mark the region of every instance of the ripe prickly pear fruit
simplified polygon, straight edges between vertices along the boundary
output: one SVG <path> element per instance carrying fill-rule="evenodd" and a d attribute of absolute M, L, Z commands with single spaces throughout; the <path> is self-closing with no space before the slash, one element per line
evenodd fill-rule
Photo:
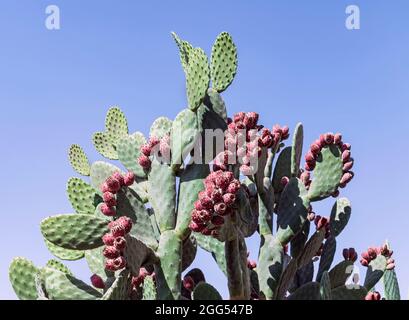
<path fill-rule="evenodd" d="M 96 274 L 94 274 L 90 277 L 91 283 L 94 287 L 99 289 L 103 289 L 105 288 L 105 284 L 102 278 Z"/>
<path fill-rule="evenodd" d="M 132 172 L 127 172 L 124 177 L 124 185 L 129 187 L 130 186 L 134 184 L 135 180 L 135 174 Z"/>
<path fill-rule="evenodd" d="M 114 216 L 116 215 L 116 211 L 115 208 L 111 207 L 110 207 L 105 203 L 103 203 L 100 208 L 100 209 L 102 213 L 103 214 L 107 216 Z"/>

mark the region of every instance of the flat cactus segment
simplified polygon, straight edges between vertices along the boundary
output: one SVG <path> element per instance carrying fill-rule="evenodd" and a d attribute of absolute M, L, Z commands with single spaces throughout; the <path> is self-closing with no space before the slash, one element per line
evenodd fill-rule
<path fill-rule="evenodd" d="M 142 300 L 156 300 L 157 298 L 156 286 L 154 280 L 153 276 L 148 275 L 148 276 L 145 277 L 143 285 L 143 295 Z"/>
<path fill-rule="evenodd" d="M 125 238 L 126 238 L 127 243 L 126 247 L 124 251 L 124 255 L 126 259 L 128 267 L 133 274 L 139 274 L 139 270 L 142 265 L 149 257 L 152 253 L 151 249 L 150 249 L 143 243 L 134 237 L 128 234 Z"/>
<path fill-rule="evenodd" d="M 124 136 L 128 135 L 128 127 L 127 120 L 123 112 L 117 107 L 111 107 L 108 111 L 105 120 L 105 124 L 106 132 L 110 141 L 112 141 L 115 147 L 120 138 L 124 137 Z"/>
<path fill-rule="evenodd" d="M 299 233 L 297 233 L 291 241 L 290 251 L 291 253 L 291 257 L 297 259 L 301 254 L 304 249 L 305 244 L 308 239 L 310 230 L 310 221 L 306 220 L 304 223 L 302 228 Z"/>
<path fill-rule="evenodd" d="M 102 245 L 102 236 L 109 231 L 107 225 L 107 221 L 92 215 L 84 214 L 63 214 L 54 216 L 44 219 L 41 223 L 41 231 L 44 237 L 55 245 L 68 249 L 79 250 L 84 250 L 93 249 Z"/>
<path fill-rule="evenodd" d="M 329 196 L 334 193 L 337 189 L 339 185 L 343 172 L 343 162 L 341 156 L 341 152 L 338 146 L 331 145 L 326 147 L 322 148 L 321 152 L 317 159 L 312 181 L 309 189 L 308 196 L 311 201 L 316 201 L 321 200 Z"/>
<path fill-rule="evenodd" d="M 105 269 L 105 258 L 102 253 L 104 248 L 103 246 L 90 250 L 86 250 L 85 253 L 85 259 L 88 265 L 88 267 L 93 274 L 96 274 L 102 278 L 104 282 L 109 278 L 112 278 L 114 275 L 114 273 Z"/>
<path fill-rule="evenodd" d="M 154 210 L 156 219 L 158 223 L 160 231 L 163 232 L 174 228 L 176 223 L 175 203 L 176 199 L 176 179 L 173 170 L 167 164 L 160 164 L 157 160 L 153 160 L 150 172 L 148 176 L 149 186 L 149 200 Z"/>
<path fill-rule="evenodd" d="M 293 282 L 293 280 L 296 275 L 298 269 L 297 260 L 297 259 L 292 258 L 285 268 L 284 269 L 280 277 L 277 288 L 276 292 L 275 297 L 279 299 L 283 299 L 290 288 L 290 287 Z"/>
<path fill-rule="evenodd" d="M 292 147 L 285 147 L 280 153 L 277 159 L 276 165 L 275 165 L 272 179 L 274 191 L 278 193 L 283 191 L 284 187 L 281 181 L 282 177 L 286 177 L 290 178 L 291 176 L 291 163 L 292 151 Z"/>
<path fill-rule="evenodd" d="M 325 237 L 325 230 L 317 230 L 311 237 L 307 242 L 302 253 L 298 259 L 298 267 L 301 268 L 309 263 L 312 259 L 312 258 L 316 256 L 319 249 L 320 248 Z"/>
<path fill-rule="evenodd" d="M 196 239 L 199 246 L 206 251 L 210 252 L 221 270 L 224 274 L 227 274 L 226 260 L 225 255 L 225 248 L 224 243 L 212 237 L 202 235 L 202 234 L 195 232 L 194 231 L 194 236 Z"/>
<path fill-rule="evenodd" d="M 31 261 L 27 259 L 20 257 L 15 257 L 11 263 L 9 269 L 9 279 L 14 290 L 18 298 L 22 300 L 36 300 L 38 296 L 37 293 L 35 278 L 39 271 Z"/>
<path fill-rule="evenodd" d="M 182 264 L 181 258 L 182 254 L 182 243 L 175 232 L 173 230 L 169 230 L 161 234 L 159 246 L 157 254 L 160 259 L 160 265 L 157 266 L 157 273 L 158 297 L 159 300 L 179 300 L 181 296 L 181 280 L 180 276 Z"/>
<path fill-rule="evenodd" d="M 193 262 L 196 256 L 197 250 L 197 241 L 193 235 L 191 235 L 183 241 L 182 250 L 182 272 L 186 270 Z"/>
<path fill-rule="evenodd" d="M 204 51 L 200 48 L 196 48 L 191 51 L 189 58 L 189 62 L 186 69 L 186 84 L 188 103 L 190 109 L 194 111 L 199 107 L 205 96 L 209 86 L 210 78 L 210 71 L 208 62 L 207 57 Z"/>
<path fill-rule="evenodd" d="M 378 255 L 375 259 L 370 262 L 368 266 L 364 283 L 364 286 L 368 291 L 371 290 L 382 277 L 386 269 L 387 263 L 387 258 L 386 258 L 382 255 Z"/>
<path fill-rule="evenodd" d="M 148 211 L 135 191 L 129 188 L 126 188 L 119 191 L 117 195 L 117 201 L 118 203 L 116 207 L 118 213 L 122 216 L 127 216 L 132 219 L 133 224 L 132 228 L 131 233 L 135 238 L 141 241 L 154 250 L 156 249 L 158 245 L 152 225 L 150 216 Z"/>
<path fill-rule="evenodd" d="M 232 82 L 236 74 L 237 70 L 237 50 L 232 38 L 227 32 L 223 32 L 219 34 L 212 48 L 211 63 L 211 70 L 212 84 L 214 88 L 219 92 L 223 92 Z"/>
<path fill-rule="evenodd" d="M 331 287 L 330 279 L 329 275 L 327 271 L 324 271 L 321 278 L 320 283 L 320 290 L 321 300 L 332 300 Z"/>
<path fill-rule="evenodd" d="M 212 286 L 208 283 L 202 282 L 197 285 L 194 289 L 192 293 L 192 300 L 222 300 L 222 298 L 218 291 Z"/>
<path fill-rule="evenodd" d="M 391 270 L 385 270 L 383 277 L 384 291 L 384 293 L 386 300 L 401 300 L 399 286 L 396 274 L 394 269 Z"/>
<path fill-rule="evenodd" d="M 69 151 L 69 161 L 74 170 L 80 174 L 85 176 L 89 176 L 90 174 L 90 164 L 88 159 L 85 153 L 82 148 L 78 145 L 74 144 L 70 146 Z"/>
<path fill-rule="evenodd" d="M 178 206 L 177 211 L 177 222 L 175 230 L 181 238 L 185 238 L 189 231 L 188 227 L 191 220 L 191 213 L 194 208 L 194 204 L 198 197 L 198 193 L 204 189 L 203 181 L 210 172 L 209 165 L 199 164 L 190 164 L 185 167 L 182 174 L 180 178 Z"/>
<path fill-rule="evenodd" d="M 73 275 L 69 268 L 59 261 L 54 259 L 52 259 L 48 261 L 46 265 L 48 267 L 53 268 L 62 272 L 69 275 Z"/>
<path fill-rule="evenodd" d="M 284 245 L 291 241 L 296 234 L 300 231 L 306 219 L 308 212 L 308 208 L 310 203 L 307 197 L 307 191 L 303 183 L 297 178 L 291 178 L 282 193 L 278 210 L 277 225 L 278 223 L 277 239 Z"/>
<path fill-rule="evenodd" d="M 63 260 L 68 260 L 72 261 L 82 259 L 84 256 L 84 251 L 78 250 L 76 250 L 66 249 L 56 245 L 44 238 L 44 240 L 48 250 L 56 257 Z"/>
<path fill-rule="evenodd" d="M 69 178 L 67 185 L 67 191 L 68 197 L 74 210 L 78 213 L 89 214 L 94 214 L 97 205 L 103 201 L 102 197 L 99 195 L 97 190 L 87 183 L 81 179 L 77 178 Z"/>
<path fill-rule="evenodd" d="M 214 89 L 213 88 L 209 88 L 207 92 L 207 95 L 205 99 L 204 103 L 216 113 L 223 119 L 226 121 L 227 119 L 227 111 L 225 103 L 222 98 L 220 94 Z"/>
<path fill-rule="evenodd" d="M 178 114 L 172 124 L 171 137 L 172 165 L 179 169 L 183 161 L 193 148 L 198 138 L 200 138 L 200 134 L 197 121 L 196 113 L 188 109 L 184 109 Z"/>
<path fill-rule="evenodd" d="M 329 271 L 329 275 L 331 283 L 332 288 L 340 287 L 341 286 L 345 285 L 345 284 L 347 280 L 352 274 L 354 270 L 353 263 L 354 262 L 350 261 L 344 260 L 336 265 Z"/>
<path fill-rule="evenodd" d="M 337 200 L 333 206 L 331 213 L 330 220 L 330 224 L 331 232 L 335 237 L 339 235 L 345 227 L 347 224 L 350 218 L 351 214 L 351 206 L 350 201 L 346 198 L 339 198 L 341 199 L 337 199 Z"/>
<path fill-rule="evenodd" d="M 62 272 L 49 267 L 45 267 L 42 273 L 44 278 L 46 291 L 50 299 L 55 300 L 95 300 L 101 297 L 101 293 L 92 287 L 88 285 L 82 281 L 72 276 Z"/>
<path fill-rule="evenodd" d="M 155 120 L 151 126 L 150 131 L 150 137 L 155 137 L 159 139 L 160 139 L 171 131 L 172 125 L 172 120 L 166 117 L 160 117 Z"/>
<path fill-rule="evenodd" d="M 286 299 L 290 300 L 320 300 L 320 284 L 317 282 L 310 282 L 299 288 Z"/>
<path fill-rule="evenodd" d="M 121 271 L 118 275 L 115 280 L 109 288 L 104 294 L 101 298 L 101 300 L 128 300 L 130 291 L 131 289 L 131 280 L 129 276 L 129 271 L 125 269 Z"/>
<path fill-rule="evenodd" d="M 303 143 L 303 125 L 300 123 L 298 123 L 294 131 L 292 144 L 291 159 L 291 173 L 293 177 L 297 177 L 299 173 L 300 169 L 300 164 L 302 155 Z"/>
<path fill-rule="evenodd" d="M 319 268 L 317 275 L 317 281 L 320 281 L 323 273 L 324 272 L 329 270 L 333 261 L 336 250 L 336 237 L 331 234 L 329 238 L 326 240 L 324 245 L 322 254 L 320 259 Z"/>
<path fill-rule="evenodd" d="M 298 270 L 297 271 L 295 278 L 295 282 L 296 288 L 300 287 L 305 284 L 309 282 L 313 281 L 314 271 L 314 264 L 312 260 L 309 263 Z M 296 290 L 291 290 L 294 291 Z"/>
<path fill-rule="evenodd" d="M 364 300 L 366 295 L 368 291 L 364 287 L 360 286 L 352 287 L 344 285 L 343 285 L 332 290 L 331 292 L 332 300 Z"/>
<path fill-rule="evenodd" d="M 184 71 L 186 72 L 188 64 L 189 64 L 189 58 L 190 54 L 193 50 L 193 48 L 191 44 L 184 40 L 180 39 L 178 35 L 174 32 L 171 33 L 171 34 L 177 45 L 179 49 L 181 63 Z"/>
<path fill-rule="evenodd" d="M 282 273 L 283 267 L 283 259 L 284 253 L 282 244 L 275 238 L 271 235 L 266 235 L 262 240 L 263 242 L 260 248 L 259 259 L 259 264 L 257 268 L 257 271 L 259 279 L 260 289 L 260 293 L 267 299 L 272 299 L 278 286 L 279 280 Z"/>
<path fill-rule="evenodd" d="M 259 227 L 259 215 L 262 208 L 266 210 L 265 214 L 268 215 L 272 214 L 272 210 L 268 211 L 271 207 L 268 205 L 274 202 L 274 196 L 273 192 L 263 195 L 264 202 L 259 204 L 259 212 L 253 211 L 250 201 L 244 189 L 241 187 L 236 195 L 236 200 L 238 204 L 237 217 L 236 223 L 237 223 L 239 229 L 244 237 L 250 237 L 256 232 Z"/>
<path fill-rule="evenodd" d="M 139 132 L 136 132 L 131 135 L 127 135 L 122 137 L 118 140 L 117 147 L 118 158 L 121 162 L 129 171 L 133 172 L 136 176 L 142 178 L 146 176 L 144 169 L 140 166 L 137 160 L 140 155 L 140 147 L 146 143 L 146 140 L 143 134 Z"/>
<path fill-rule="evenodd" d="M 121 170 L 117 167 L 109 163 L 101 161 L 96 161 L 98 162 L 94 162 L 91 166 L 91 171 L 90 175 L 91 181 L 92 186 L 99 191 L 100 191 L 102 185 L 108 177 L 112 175 L 115 172 L 121 172 Z"/>
<path fill-rule="evenodd" d="M 103 132 L 97 132 L 93 135 L 92 139 L 94 146 L 99 153 L 106 158 L 113 160 L 118 160 L 118 156 L 115 145 L 113 143 L 107 133 Z"/>

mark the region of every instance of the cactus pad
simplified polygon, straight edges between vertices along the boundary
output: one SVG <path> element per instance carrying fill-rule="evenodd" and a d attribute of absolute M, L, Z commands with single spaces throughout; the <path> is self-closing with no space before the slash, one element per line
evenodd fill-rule
<path fill-rule="evenodd" d="M 156 300 L 157 298 L 156 286 L 154 280 L 153 276 L 146 276 L 144 280 L 143 287 L 143 295 L 142 299 L 145 300 Z"/>
<path fill-rule="evenodd" d="M 284 187 L 281 182 L 281 179 L 286 176 L 286 177 L 290 178 L 291 176 L 292 147 L 285 147 L 280 153 L 277 159 L 276 166 L 275 164 L 273 175 L 273 187 L 275 192 L 278 193 L 283 191 Z"/>
<path fill-rule="evenodd" d="M 375 259 L 370 262 L 368 266 L 364 283 L 364 286 L 368 291 L 372 289 L 375 285 L 382 277 L 386 269 L 387 263 L 387 259 L 382 255 L 378 255 Z"/>
<path fill-rule="evenodd" d="M 9 268 L 9 278 L 12 286 L 15 292 L 19 299 L 24 300 L 33 300 L 37 299 L 37 294 L 35 278 L 39 271 L 32 262 L 24 258 L 18 257 L 14 258 Z"/>
<path fill-rule="evenodd" d="M 104 282 L 109 278 L 114 276 L 114 273 L 105 269 L 105 258 L 102 253 L 104 248 L 103 246 L 97 248 L 85 251 L 85 259 L 91 272 L 94 274 L 96 274 L 102 278 Z"/>
<path fill-rule="evenodd" d="M 189 56 L 189 62 L 186 69 L 186 83 L 187 93 L 189 108 L 194 111 L 199 107 L 206 94 L 207 90 L 209 86 L 210 78 L 210 72 L 207 57 L 204 51 L 200 48 L 196 48 L 192 50 Z"/>
<path fill-rule="evenodd" d="M 107 135 L 110 141 L 116 146 L 119 139 L 127 135 L 128 135 L 128 126 L 126 118 L 123 112 L 117 107 L 111 107 L 108 111 L 105 120 L 105 126 Z"/>
<path fill-rule="evenodd" d="M 69 268 L 59 261 L 54 259 L 52 259 L 47 262 L 46 267 L 48 267 L 53 268 L 62 272 L 69 275 L 73 275 Z"/>
<path fill-rule="evenodd" d="M 115 172 L 121 172 L 121 170 L 117 167 L 109 163 L 101 161 L 96 161 L 98 162 L 94 162 L 91 166 L 91 173 L 90 171 L 91 182 L 92 186 L 99 191 L 100 191 L 102 185 L 109 176 L 110 176 Z"/>
<path fill-rule="evenodd" d="M 94 214 L 96 208 L 98 204 L 102 202 L 102 199 L 97 190 L 82 180 L 78 178 L 69 178 L 67 185 L 67 193 L 70 201 L 73 208 L 77 213 L 90 214 Z"/>
<path fill-rule="evenodd" d="M 106 158 L 113 160 L 117 160 L 118 159 L 118 155 L 115 147 L 107 133 L 103 132 L 97 132 L 93 135 L 92 139 L 94 146 L 99 153 Z"/>
<path fill-rule="evenodd" d="M 63 260 L 78 260 L 83 258 L 84 256 L 84 251 L 78 250 L 76 250 L 66 249 L 56 245 L 44 238 L 45 243 L 49 251 L 56 257 Z"/>
<path fill-rule="evenodd" d="M 172 127 L 172 120 L 166 117 L 160 117 L 155 120 L 151 126 L 150 131 L 150 137 L 155 137 L 159 139 L 170 132 Z"/>
<path fill-rule="evenodd" d="M 299 173 L 301 157 L 302 157 L 303 141 L 304 137 L 303 136 L 303 125 L 300 123 L 298 123 L 294 131 L 292 144 L 291 159 L 291 173 L 293 177 L 297 177 Z"/>
<path fill-rule="evenodd" d="M 222 298 L 218 291 L 212 286 L 208 283 L 202 282 L 197 285 L 194 289 L 192 293 L 192 300 L 222 300 Z"/>
<path fill-rule="evenodd" d="M 184 71 L 186 72 L 187 71 L 187 67 L 189 63 L 189 58 L 190 54 L 193 50 L 193 48 L 191 44 L 179 38 L 177 34 L 175 32 L 171 32 L 172 36 L 176 43 L 179 49 L 181 63 Z"/>
<path fill-rule="evenodd" d="M 345 285 L 346 282 L 353 272 L 354 268 L 353 266 L 353 262 L 351 261 L 343 260 L 345 261 L 340 262 L 329 271 L 329 275 L 331 283 L 332 288 L 334 288 Z"/>
<path fill-rule="evenodd" d="M 102 300 L 128 300 L 129 293 L 131 288 L 131 280 L 129 276 L 129 271 L 125 269 L 121 271 L 118 275 L 115 280 L 109 288 L 104 294 L 101 299 Z"/>
<path fill-rule="evenodd" d="M 364 287 L 360 286 L 353 288 L 343 285 L 332 290 L 331 292 L 332 300 L 364 300 L 367 293 L 367 291 Z"/>
<path fill-rule="evenodd" d="M 78 145 L 74 144 L 70 146 L 69 153 L 69 159 L 70 163 L 74 170 L 78 172 L 80 174 L 85 176 L 89 176 L 90 174 L 90 164 L 88 159 L 85 153 L 81 147 Z"/>
<path fill-rule="evenodd" d="M 147 142 L 142 133 L 136 132 L 131 135 L 124 136 L 119 139 L 117 145 L 117 149 L 118 157 L 121 162 L 128 170 L 133 172 L 137 177 L 145 177 L 146 175 L 145 171 L 139 164 L 137 160 L 140 155 L 140 147 Z"/>
<path fill-rule="evenodd" d="M 331 213 L 330 219 L 330 223 L 331 233 L 335 235 L 333 236 L 337 236 L 340 234 L 347 224 L 350 218 L 351 214 L 351 206 L 350 201 L 346 198 L 339 198 L 341 199 L 337 199 L 337 200 L 333 206 Z"/>

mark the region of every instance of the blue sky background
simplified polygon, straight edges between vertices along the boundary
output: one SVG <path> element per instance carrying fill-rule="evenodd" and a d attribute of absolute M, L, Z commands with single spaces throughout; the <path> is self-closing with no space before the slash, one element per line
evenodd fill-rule
<path fill-rule="evenodd" d="M 119 105 L 128 117 L 130 130 L 147 133 L 151 123 L 162 114 L 172 118 L 186 105 L 184 78 L 176 47 L 169 34 L 172 30 L 209 53 L 215 37 L 222 31 L 230 31 L 238 47 L 239 67 L 235 81 L 224 96 L 230 114 L 243 110 L 260 112 L 262 123 L 269 127 L 276 123 L 287 124 L 292 128 L 299 121 L 304 122 L 308 144 L 322 132 L 339 130 L 352 145 L 356 177 L 341 194 L 350 198 L 353 208 L 350 223 L 339 239 L 338 248 L 353 246 L 360 252 L 372 245 L 379 245 L 388 238 L 393 247 L 402 294 L 406 299 L 409 287 L 409 253 L 407 247 L 409 223 L 407 205 L 409 190 L 408 177 L 409 31 L 409 2 L 404 0 L 296 1 L 114 1 L 2 0 L 0 6 L 0 168 L 0 180 L 2 241 L 0 253 L 0 299 L 16 298 L 8 281 L 8 266 L 13 256 L 24 256 L 43 266 L 51 256 L 46 249 L 39 228 L 40 220 L 48 215 L 72 212 L 65 193 L 66 180 L 75 174 L 67 162 L 67 149 L 71 143 L 81 144 L 92 161 L 102 159 L 94 150 L 90 139 L 93 132 L 103 129 L 104 118 L 109 105 Z M 201 251 L 194 264 L 204 268 L 208 280 L 226 296 L 226 281 L 209 255 Z M 59 5 L 61 12 L 61 31 L 50 31 L 45 28 L 45 7 L 50 4 Z M 350 4 L 358 4 L 361 10 L 361 30 L 351 31 L 345 28 L 345 7 Z M 88 281 L 90 275 L 84 261 L 67 263 L 78 277 Z M 315 206 L 317 213 L 327 216 L 334 200 L 330 199 Z M 256 238 L 248 241 L 252 256 L 257 256 L 258 242 Z"/>

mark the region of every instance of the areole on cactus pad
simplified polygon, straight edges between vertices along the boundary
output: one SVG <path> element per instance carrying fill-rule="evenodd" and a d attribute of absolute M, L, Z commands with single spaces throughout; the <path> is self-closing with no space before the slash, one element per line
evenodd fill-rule
<path fill-rule="evenodd" d="M 193 46 L 173 33 L 186 79 L 187 106 L 172 120 L 162 116 L 154 121 L 146 138 L 141 132 L 130 133 L 125 115 L 118 107 L 109 108 L 103 130 L 94 134 L 92 140 L 96 149 L 103 157 L 120 162 L 123 169 L 111 163 L 102 161 L 91 162 L 82 148 L 76 143 L 69 148 L 69 160 L 74 170 L 90 182 L 77 177 L 70 178 L 67 184 L 67 194 L 75 213 L 52 216 L 41 221 L 41 229 L 47 249 L 60 260 L 78 260 L 84 257 L 90 269 L 90 278 L 87 282 L 77 279 L 67 267 L 53 259 L 43 268 L 24 258 L 15 258 L 10 265 L 9 278 L 17 296 L 21 299 L 163 300 L 221 300 L 222 296 L 198 268 L 189 269 L 195 259 L 198 247 L 208 252 L 225 275 L 230 299 L 318 299 L 381 300 L 381 294 L 375 290 L 382 279 L 384 299 L 400 300 L 399 290 L 392 251 L 388 243 L 378 248 L 372 247 L 362 254 L 361 264 L 368 268 L 363 285 L 355 284 L 354 265 L 358 257 L 354 248 L 345 248 L 342 252 L 343 260 L 335 265 L 337 239 L 351 218 L 351 203 L 338 195 L 354 177 L 352 170 L 351 145 L 343 142 L 341 134 L 325 133 L 312 143 L 305 154 L 305 166 L 301 164 L 304 140 L 304 126 L 300 123 L 296 124 L 291 140 L 289 127 L 276 124 L 269 129 L 261 124 L 260 115 L 254 111 L 235 113 L 230 119 L 221 94 L 230 86 L 237 72 L 237 50 L 232 38 L 227 32 L 223 32 L 215 39 L 210 60 L 202 49 Z M 336 198 L 331 212 L 322 215 L 314 212 L 313 204 L 327 199 Z M 250 259 L 246 241 L 251 235 L 260 239 L 257 261 Z M 354 291 L 348 286 L 354 281 Z"/>

